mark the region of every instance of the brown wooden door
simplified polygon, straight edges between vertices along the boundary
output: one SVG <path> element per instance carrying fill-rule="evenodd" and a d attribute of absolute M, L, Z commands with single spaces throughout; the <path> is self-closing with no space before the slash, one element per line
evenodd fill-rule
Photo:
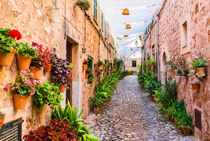
<path fill-rule="evenodd" d="M 69 77 L 70 81 L 70 85 L 69 83 L 68 86 L 66 90 L 66 105 L 68 102 L 69 101 L 72 106 L 72 74 L 70 78 Z M 66 53 L 67 51 L 66 56 L 67 60 L 71 63 L 72 63 L 72 44 L 68 42 L 67 41 L 66 49 Z"/>

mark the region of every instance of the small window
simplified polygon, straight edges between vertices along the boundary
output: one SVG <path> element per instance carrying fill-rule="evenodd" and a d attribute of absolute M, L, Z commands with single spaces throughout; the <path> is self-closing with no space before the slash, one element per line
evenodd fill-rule
<path fill-rule="evenodd" d="M 182 28 L 181 33 L 182 31 L 181 36 L 181 45 L 182 47 L 186 47 L 187 45 L 187 39 L 188 41 L 187 36 L 188 36 L 187 31 L 188 31 L 187 27 L 188 29 L 187 25 L 187 21 L 182 24 Z"/>
<path fill-rule="evenodd" d="M 94 17 L 97 21 L 97 0 L 94 0 Z"/>
<path fill-rule="evenodd" d="M 93 67 L 93 58 L 89 56 L 88 57 L 89 62 L 88 65 L 88 69 L 89 67 L 92 71 Z"/>
<path fill-rule="evenodd" d="M 136 67 L 137 66 L 136 61 L 135 59 L 133 62 L 132 60 L 132 67 Z"/>

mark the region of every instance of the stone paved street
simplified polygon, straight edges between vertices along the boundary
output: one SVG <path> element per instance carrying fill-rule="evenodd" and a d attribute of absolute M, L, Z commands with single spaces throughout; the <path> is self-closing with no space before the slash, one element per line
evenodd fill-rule
<path fill-rule="evenodd" d="M 90 128 L 94 126 L 94 130 L 90 131 L 95 134 L 101 141 L 192 141 L 196 140 L 192 137 L 185 137 L 181 135 L 171 123 L 165 123 L 159 114 L 158 110 L 159 109 L 155 107 L 155 103 L 148 97 L 148 95 L 141 90 L 137 80 L 137 76 L 133 75 L 134 76 L 128 76 L 119 82 L 118 87 L 108 106 L 101 113 L 97 114 L 92 113 L 87 117 L 86 122 Z"/>

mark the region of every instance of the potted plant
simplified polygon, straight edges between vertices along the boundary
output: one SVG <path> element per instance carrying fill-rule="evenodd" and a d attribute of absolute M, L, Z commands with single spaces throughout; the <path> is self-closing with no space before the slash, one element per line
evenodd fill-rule
<path fill-rule="evenodd" d="M 175 78 L 177 83 L 179 83 L 181 79 L 182 71 L 181 69 L 177 69 L 176 72 L 177 73 L 176 78 Z"/>
<path fill-rule="evenodd" d="M 61 94 L 62 93 L 64 92 L 67 85 L 68 84 L 70 83 L 70 79 L 72 71 L 71 70 L 73 66 L 72 65 L 72 64 L 65 59 L 58 58 L 56 54 L 54 54 L 53 53 L 52 58 L 53 63 L 51 72 L 52 74 L 52 78 L 53 82 L 59 86 Z"/>
<path fill-rule="evenodd" d="M 17 59 L 18 69 L 21 70 L 25 70 L 29 69 L 29 68 L 32 58 L 36 57 L 36 54 L 37 50 L 33 48 L 30 48 L 28 44 L 26 43 L 19 43 L 19 48 L 17 50 Z"/>
<path fill-rule="evenodd" d="M 4 113 L 0 111 L 0 131 L 2 127 L 5 119 L 5 113 Z"/>
<path fill-rule="evenodd" d="M 154 66 L 155 64 L 155 60 L 150 60 L 146 62 L 147 66 L 150 67 Z"/>
<path fill-rule="evenodd" d="M 85 11 L 89 9 L 90 8 L 90 4 L 88 0 L 77 0 L 76 4 L 80 7 L 81 10 Z"/>
<path fill-rule="evenodd" d="M 88 67 L 89 60 L 87 59 L 86 58 L 83 62 L 83 70 L 86 71 Z"/>
<path fill-rule="evenodd" d="M 19 31 L 17 30 L 12 30 L 8 29 L 0 28 L 0 65 L 3 66 L 10 66 L 13 60 L 16 50 L 16 48 L 18 47 L 18 43 L 17 45 L 16 40 L 18 40 L 22 38 L 22 37 Z"/>
<path fill-rule="evenodd" d="M 19 74 L 15 83 L 10 83 L 6 85 L 4 89 L 7 90 L 11 90 L 13 94 L 14 108 L 17 109 L 24 109 L 28 100 L 29 96 L 34 95 L 35 91 L 35 87 L 40 84 L 40 81 L 35 80 L 33 81 L 32 79 L 33 73 L 30 72 L 30 70 L 24 71 L 23 69 L 20 74 Z"/>
<path fill-rule="evenodd" d="M 197 75 L 202 77 L 206 76 L 205 70 L 208 65 L 208 62 L 202 59 L 194 59 L 191 63 L 193 69 L 196 71 Z"/>
<path fill-rule="evenodd" d="M 99 60 L 98 60 L 97 64 L 98 66 L 102 66 L 103 65 L 103 61 Z"/>
<path fill-rule="evenodd" d="M 60 104 L 60 103 L 63 99 L 58 86 L 57 86 L 53 83 L 49 82 L 45 82 L 45 83 L 39 85 L 35 88 L 35 92 L 32 98 L 32 101 L 35 106 L 40 107 L 44 104 L 47 104 L 51 106 L 51 108 L 55 108 L 53 107 L 56 106 Z"/>

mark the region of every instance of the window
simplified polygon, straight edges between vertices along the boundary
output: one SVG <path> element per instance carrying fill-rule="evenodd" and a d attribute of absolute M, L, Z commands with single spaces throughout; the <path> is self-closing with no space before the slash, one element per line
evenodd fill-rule
<path fill-rule="evenodd" d="M 101 26 L 102 30 L 104 26 L 103 23 L 104 25 L 103 18 L 103 12 L 101 10 Z"/>
<path fill-rule="evenodd" d="M 181 45 L 182 47 L 186 47 L 187 45 L 187 39 L 188 41 L 187 36 L 188 36 L 187 33 L 187 29 L 188 31 L 187 26 L 187 21 L 182 24 L 182 28 L 181 33 L 182 31 L 181 36 Z"/>
<path fill-rule="evenodd" d="M 88 57 L 89 62 L 88 65 L 88 69 L 89 67 L 92 71 L 93 67 L 93 58 L 89 56 Z"/>
<path fill-rule="evenodd" d="M 97 0 L 94 0 L 94 17 L 97 21 Z"/>
<path fill-rule="evenodd" d="M 137 65 L 136 64 L 136 60 L 133 60 L 132 63 L 132 67 L 136 67 Z"/>

